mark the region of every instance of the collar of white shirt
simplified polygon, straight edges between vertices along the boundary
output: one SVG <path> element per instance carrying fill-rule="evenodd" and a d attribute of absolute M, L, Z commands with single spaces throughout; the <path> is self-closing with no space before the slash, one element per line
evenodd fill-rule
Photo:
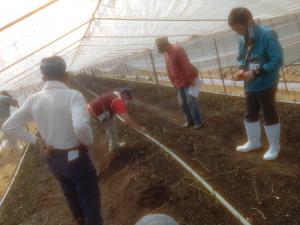
<path fill-rule="evenodd" d="M 58 81 L 47 81 L 44 86 L 43 89 L 44 90 L 55 89 L 59 88 L 64 89 L 69 89 L 65 83 Z"/>

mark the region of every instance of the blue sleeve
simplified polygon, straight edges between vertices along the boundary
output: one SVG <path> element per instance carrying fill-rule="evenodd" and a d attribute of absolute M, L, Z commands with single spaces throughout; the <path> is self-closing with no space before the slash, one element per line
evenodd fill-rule
<path fill-rule="evenodd" d="M 283 51 L 278 39 L 277 33 L 273 31 L 269 31 L 265 36 L 263 40 L 264 48 L 265 53 L 266 51 L 266 55 L 268 59 L 268 60 L 263 66 L 263 70 L 267 71 L 268 73 L 272 73 L 278 71 L 283 64 Z"/>

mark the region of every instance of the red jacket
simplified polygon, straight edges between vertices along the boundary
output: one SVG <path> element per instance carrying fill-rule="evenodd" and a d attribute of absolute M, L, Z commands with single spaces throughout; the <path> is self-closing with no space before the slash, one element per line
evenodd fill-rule
<path fill-rule="evenodd" d="M 115 114 L 127 113 L 128 112 L 127 108 L 122 100 L 118 95 L 118 93 L 112 92 L 108 93 L 106 93 L 101 95 L 93 100 L 87 104 L 87 108 L 90 113 L 95 117 L 97 117 L 107 111 L 109 112 L 112 117 Z"/>
<path fill-rule="evenodd" d="M 176 88 L 180 88 L 184 87 L 189 86 L 192 82 L 198 75 L 198 69 L 192 65 L 188 58 L 188 57 L 184 49 L 178 45 L 170 45 L 166 53 L 165 54 L 165 59 L 168 75 L 169 78 L 171 82 Z"/>

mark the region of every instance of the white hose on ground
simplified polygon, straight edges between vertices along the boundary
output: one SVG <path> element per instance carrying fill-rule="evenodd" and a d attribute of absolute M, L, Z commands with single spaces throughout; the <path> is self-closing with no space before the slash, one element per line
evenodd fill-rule
<path fill-rule="evenodd" d="M 244 225 L 251 225 L 249 221 L 242 215 L 224 198 L 216 191 L 214 189 L 209 183 L 194 170 L 185 162 L 171 150 L 149 135 L 135 128 L 131 127 L 133 129 L 146 138 L 158 146 L 166 153 L 170 156 L 179 164 L 190 174 L 206 189 L 231 213 L 234 217 L 236 217 L 239 222 Z M 98 95 L 92 91 L 81 85 L 82 88 L 97 97 Z M 124 121 L 121 117 L 118 117 L 123 123 Z"/>

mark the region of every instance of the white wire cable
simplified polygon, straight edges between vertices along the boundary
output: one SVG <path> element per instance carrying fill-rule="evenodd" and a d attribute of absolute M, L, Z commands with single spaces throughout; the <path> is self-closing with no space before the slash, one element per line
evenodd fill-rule
<path fill-rule="evenodd" d="M 171 150 L 149 135 L 135 128 L 131 127 L 133 129 L 146 138 L 158 146 L 166 153 L 171 157 L 180 165 L 191 175 L 207 190 L 238 220 L 241 224 L 246 225 L 251 225 L 249 221 L 242 215 L 219 193 L 207 182 L 206 183 L 205 179 L 194 170 L 175 153 Z M 80 86 L 85 90 L 93 95 L 98 97 L 98 95 L 92 91 L 81 85 Z M 117 116 L 123 123 L 124 121 L 121 117 Z"/>

